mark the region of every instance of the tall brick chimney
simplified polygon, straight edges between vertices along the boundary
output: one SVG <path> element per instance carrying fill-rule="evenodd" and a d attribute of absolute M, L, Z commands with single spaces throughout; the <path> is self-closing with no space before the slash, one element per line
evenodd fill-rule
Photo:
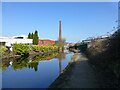
<path fill-rule="evenodd" d="M 62 39 L 62 21 L 59 21 L 59 41 L 63 40 Z"/>

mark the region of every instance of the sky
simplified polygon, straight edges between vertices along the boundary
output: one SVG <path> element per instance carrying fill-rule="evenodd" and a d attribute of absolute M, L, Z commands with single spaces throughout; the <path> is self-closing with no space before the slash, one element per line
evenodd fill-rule
<path fill-rule="evenodd" d="M 68 42 L 77 42 L 85 39 L 89 37 L 92 37 L 104 35 L 108 32 L 109 32 L 114 29 L 112 28 L 117 26 L 117 23 L 115 22 L 118 18 L 118 9 L 117 2 L 55 2 L 57 3 L 53 2 L 3 2 L 2 5 L 2 36 L 6 36 L 9 37 L 19 35 L 28 35 L 29 32 L 33 32 L 36 30 L 38 30 L 40 39 L 47 39 L 56 40 L 58 39 L 59 31 L 59 22 L 61 19 L 62 23 L 62 29 L 63 39 L 64 37 L 67 41 Z"/>

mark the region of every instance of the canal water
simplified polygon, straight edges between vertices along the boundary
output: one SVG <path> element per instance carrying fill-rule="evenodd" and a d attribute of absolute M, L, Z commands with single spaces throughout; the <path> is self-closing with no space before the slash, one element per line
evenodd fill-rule
<path fill-rule="evenodd" d="M 54 52 L 56 53 L 46 54 L 41 56 L 37 56 L 24 58 L 19 58 L 10 60 L 3 60 L 2 65 L 2 72 L 3 70 L 2 77 L 2 87 L 5 88 L 47 88 L 59 75 L 65 68 L 68 64 L 68 63 L 71 59 L 71 57 L 75 54 L 71 53 L 62 53 Z"/>

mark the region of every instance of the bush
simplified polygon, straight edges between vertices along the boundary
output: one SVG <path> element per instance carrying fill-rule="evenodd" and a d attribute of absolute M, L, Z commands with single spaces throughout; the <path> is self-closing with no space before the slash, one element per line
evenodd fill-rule
<path fill-rule="evenodd" d="M 116 31 L 112 36 L 111 34 L 111 37 L 105 40 L 99 40 L 95 41 L 91 47 L 87 50 L 87 55 L 90 59 L 90 63 L 91 62 L 97 66 L 97 67 L 101 67 L 105 72 L 110 72 L 112 77 L 113 76 L 114 76 L 113 85 L 113 87 L 120 87 L 120 85 L 118 81 L 119 79 L 120 81 L 120 74 L 119 70 L 120 66 L 120 47 L 119 49 L 120 43 L 120 30 Z"/>
<path fill-rule="evenodd" d="M 5 46 L 3 46 L 1 47 L 0 48 L 0 53 L 2 54 L 6 53 L 4 52 L 8 50 Z"/>
<path fill-rule="evenodd" d="M 16 54 L 21 55 L 25 55 L 29 53 L 29 49 L 30 50 L 28 45 L 22 44 L 13 44 L 13 52 Z"/>
<path fill-rule="evenodd" d="M 43 49 L 42 46 L 37 46 L 33 45 L 31 46 L 33 51 L 37 52 L 42 50 Z"/>
<path fill-rule="evenodd" d="M 44 46 L 31 45 L 19 44 L 14 44 L 13 47 L 13 52 L 16 54 L 21 55 L 25 55 L 29 53 L 30 48 L 30 46 L 32 50 L 36 52 L 42 51 L 43 52 L 44 52 L 52 50 L 58 50 L 59 46 L 54 45 Z"/>
<path fill-rule="evenodd" d="M 37 52 L 41 51 L 44 52 L 52 50 L 58 50 L 59 47 L 55 45 L 43 46 L 38 46 L 35 45 L 31 46 L 33 51 Z"/>

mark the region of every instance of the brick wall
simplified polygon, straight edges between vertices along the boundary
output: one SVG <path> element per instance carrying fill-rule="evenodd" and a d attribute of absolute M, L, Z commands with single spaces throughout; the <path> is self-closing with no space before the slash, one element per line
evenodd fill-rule
<path fill-rule="evenodd" d="M 46 39 L 42 40 L 39 40 L 38 45 L 44 46 L 49 45 L 54 45 L 55 43 L 55 41 Z"/>

